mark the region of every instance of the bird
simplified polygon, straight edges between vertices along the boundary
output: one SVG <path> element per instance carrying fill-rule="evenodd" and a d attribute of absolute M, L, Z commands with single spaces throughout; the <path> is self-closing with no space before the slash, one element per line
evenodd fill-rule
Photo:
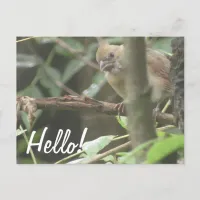
<path fill-rule="evenodd" d="M 120 112 L 125 112 L 125 108 L 124 103 L 127 99 L 126 82 L 125 84 L 127 70 L 126 66 L 123 65 L 123 61 L 125 49 L 125 47 L 123 44 L 119 45 L 110 45 L 106 40 L 101 40 L 97 49 L 96 54 L 96 60 L 99 66 L 100 71 L 104 72 L 105 76 L 107 80 L 110 85 L 115 91 L 123 100 L 123 102 L 116 104 L 116 108 Z M 146 54 L 147 74 L 149 86 L 151 87 L 151 101 L 154 105 L 158 105 L 154 108 L 155 112 L 159 112 L 159 107 L 162 102 L 167 98 L 171 97 L 173 93 L 173 87 L 169 76 L 170 70 L 171 64 L 170 66 L 170 61 L 164 53 L 157 50 L 153 49 L 146 44 Z"/>

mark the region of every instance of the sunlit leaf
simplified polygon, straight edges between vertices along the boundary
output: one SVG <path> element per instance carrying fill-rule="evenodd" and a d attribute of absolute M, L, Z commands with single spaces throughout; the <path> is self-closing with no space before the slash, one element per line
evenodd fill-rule
<path fill-rule="evenodd" d="M 167 125 L 169 126 L 161 127 L 156 129 L 157 133 L 157 136 L 160 137 L 172 136 L 176 136 L 182 134 L 184 134 L 176 127 L 171 125 Z"/>
<path fill-rule="evenodd" d="M 89 157 L 95 155 L 106 146 L 110 143 L 115 136 L 113 135 L 109 135 L 107 136 L 102 136 L 92 141 L 86 142 L 83 144 L 82 148 L 84 151 Z"/>
<path fill-rule="evenodd" d="M 105 157 L 102 159 L 102 160 L 106 162 L 114 162 L 115 160 L 114 156 L 113 155 L 109 155 Z"/>
<path fill-rule="evenodd" d="M 123 128 L 127 129 L 128 122 L 128 118 L 124 116 L 116 116 L 116 118 L 118 122 Z"/>
<path fill-rule="evenodd" d="M 105 84 L 107 82 L 105 78 L 105 75 L 103 73 L 99 72 L 97 72 L 93 78 L 92 85 L 91 83 L 90 87 L 83 91 L 83 94 L 89 97 L 94 97 L 101 89 Z"/>
<path fill-rule="evenodd" d="M 148 152 L 147 157 L 147 163 L 156 163 L 164 158 L 170 154 L 180 149 L 183 149 L 184 147 L 184 137 L 183 135 L 179 135 L 177 136 L 173 136 L 162 140 L 157 142 L 152 146 Z"/>
<path fill-rule="evenodd" d="M 165 137 L 166 135 L 166 133 L 162 131 L 157 131 L 156 133 L 158 137 Z"/>
<path fill-rule="evenodd" d="M 83 154 L 79 155 L 80 158 L 84 158 L 88 156 L 87 155 L 86 153 L 81 153 Z"/>
<path fill-rule="evenodd" d="M 175 127 L 168 127 L 170 128 L 166 128 L 166 129 L 162 131 L 164 132 L 172 135 L 173 134 L 177 134 L 175 135 L 179 134 L 183 134 L 179 128 Z"/>
<path fill-rule="evenodd" d="M 127 163 L 131 164 L 131 162 L 136 162 L 136 160 L 135 159 L 138 154 L 142 153 L 142 151 L 157 141 L 157 139 L 154 139 L 150 140 L 142 144 L 141 144 L 135 148 L 130 152 L 129 152 L 124 155 L 120 157 L 119 161 L 121 164 L 125 163 L 129 164 Z"/>
<path fill-rule="evenodd" d="M 126 152 L 119 152 L 115 154 L 118 156 L 124 156 L 128 153 Z"/>
<path fill-rule="evenodd" d="M 125 155 L 118 158 L 118 163 L 121 164 L 136 164 L 136 158 L 129 152 L 125 154 Z"/>
<path fill-rule="evenodd" d="M 22 54 L 18 53 L 17 56 L 17 68 L 31 68 L 39 65 L 43 63 L 41 62 L 43 62 L 41 58 L 36 55 L 24 54 Z"/>

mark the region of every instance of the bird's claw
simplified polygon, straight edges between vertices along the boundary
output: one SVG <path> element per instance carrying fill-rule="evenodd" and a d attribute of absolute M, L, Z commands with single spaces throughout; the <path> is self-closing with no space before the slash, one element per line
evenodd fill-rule
<path fill-rule="evenodd" d="M 118 115 L 120 115 L 120 113 L 125 114 L 125 107 L 124 102 L 123 102 L 116 104 L 115 108 L 118 112 Z"/>

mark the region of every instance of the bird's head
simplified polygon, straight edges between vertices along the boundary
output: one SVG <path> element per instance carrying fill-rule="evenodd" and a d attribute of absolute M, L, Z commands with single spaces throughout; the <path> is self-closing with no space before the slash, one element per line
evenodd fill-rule
<path fill-rule="evenodd" d="M 100 44 L 98 49 L 97 50 L 96 55 L 96 59 L 100 67 L 100 69 L 101 71 L 114 73 L 120 71 L 122 68 L 122 63 L 121 65 L 124 50 L 124 46 L 122 45 L 110 45 L 107 43 L 102 43 L 104 44 Z"/>

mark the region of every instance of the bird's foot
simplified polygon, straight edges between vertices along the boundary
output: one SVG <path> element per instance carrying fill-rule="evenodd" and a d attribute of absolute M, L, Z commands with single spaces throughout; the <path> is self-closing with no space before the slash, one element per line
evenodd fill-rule
<path fill-rule="evenodd" d="M 116 104 L 115 108 L 118 112 L 118 115 L 123 114 L 125 114 L 125 107 L 124 102 L 122 102 L 117 104 Z"/>

